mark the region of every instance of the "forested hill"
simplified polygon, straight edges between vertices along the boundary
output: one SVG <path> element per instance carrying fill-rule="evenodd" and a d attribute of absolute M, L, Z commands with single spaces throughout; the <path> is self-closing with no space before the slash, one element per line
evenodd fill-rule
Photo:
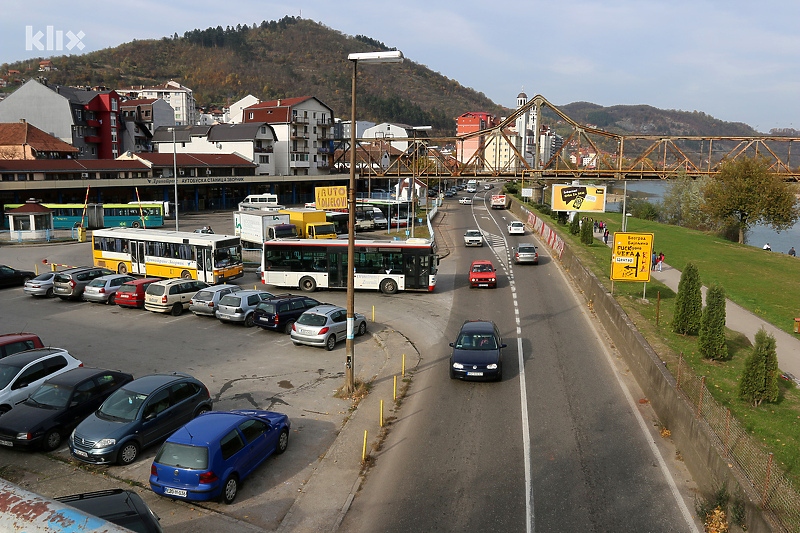
<path fill-rule="evenodd" d="M 333 109 L 335 116 L 346 119 L 350 113 L 352 65 L 346 58 L 349 53 L 393 49 L 369 36 L 349 36 L 311 20 L 287 16 L 280 20 L 225 28 L 219 27 L 193 31 L 156 40 L 139 40 L 91 53 L 50 58 L 58 71 L 38 73 L 39 58 L 1 66 L 0 75 L 6 75 L 9 69 L 19 70 L 23 79 L 43 75 L 52 83 L 79 86 L 102 86 L 120 88 L 136 85 L 157 85 L 172 79 L 192 89 L 199 106 L 225 106 L 250 93 L 263 100 L 302 96 L 316 96 Z M 503 118 L 512 112 L 479 93 L 416 62 L 411 57 L 401 64 L 369 65 L 358 69 L 358 119 L 434 126 L 433 136 L 455 134 L 455 118 L 466 112 L 487 112 Z M 617 106 L 605 108 L 594 104 L 581 102 L 561 106 L 562 110 L 579 123 L 590 124 L 619 133 L 633 132 L 667 135 L 733 135 L 752 134 L 753 130 L 744 124 L 723 122 L 699 112 L 664 111 L 648 106 Z M 558 95 L 543 95 L 552 101 Z M 507 95 L 510 102 L 517 95 Z M 13 84 L 3 92 L 15 89 Z"/>

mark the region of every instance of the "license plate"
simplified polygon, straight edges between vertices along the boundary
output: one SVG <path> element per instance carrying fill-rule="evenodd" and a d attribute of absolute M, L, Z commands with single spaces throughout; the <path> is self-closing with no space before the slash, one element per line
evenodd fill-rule
<path fill-rule="evenodd" d="M 487 287 L 489 286 L 488 283 L 482 283 L 477 285 L 480 287 Z"/>
<path fill-rule="evenodd" d="M 165 487 L 164 492 L 165 490 L 165 494 L 174 496 L 185 497 L 187 496 L 187 490 L 176 489 L 168 487 Z"/>
<path fill-rule="evenodd" d="M 467 376 L 474 376 L 478 377 L 483 376 L 483 372 L 467 372 Z"/>
<path fill-rule="evenodd" d="M 83 457 L 88 457 L 88 453 L 77 449 L 74 449 L 73 452 L 76 455 Z"/>
<path fill-rule="evenodd" d="M 306 329 L 300 328 L 298 328 L 298 332 L 302 334 L 312 334 L 312 331 Z"/>
<path fill-rule="evenodd" d="M 13 447 L 13 442 L 4 440 L 0 440 L 0 445 L 11 447 Z"/>
<path fill-rule="evenodd" d="M 55 292 L 59 293 L 63 292 L 67 292 L 67 290 L 59 287 L 55 289 Z"/>

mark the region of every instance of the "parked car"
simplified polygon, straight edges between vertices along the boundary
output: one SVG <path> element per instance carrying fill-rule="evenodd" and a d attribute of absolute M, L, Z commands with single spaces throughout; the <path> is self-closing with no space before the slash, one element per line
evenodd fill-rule
<path fill-rule="evenodd" d="M 0 335 L 0 359 L 1 359 L 19 352 L 36 348 L 42 348 L 44 346 L 38 335 L 30 333 L 12 333 Z"/>
<path fill-rule="evenodd" d="M 494 379 L 498 381 L 502 380 L 502 349 L 506 347 L 494 322 L 478 320 L 469 320 L 464 322 L 455 342 L 448 345 L 453 348 L 449 361 L 450 365 L 449 373 L 451 379 Z"/>
<path fill-rule="evenodd" d="M 125 466 L 135 461 L 141 450 L 166 437 L 193 418 L 212 409 L 212 402 L 207 388 L 202 382 L 186 374 L 174 372 L 169 374 L 154 374 L 139 378 L 123 386 L 106 399 L 101 406 L 78 425 L 69 437 L 70 452 L 73 457 L 86 463 L 103 464 L 117 463 Z"/>
<path fill-rule="evenodd" d="M 16 353 L 0 360 L 0 414 L 7 413 L 16 405 L 24 401 L 30 394 L 34 390 L 47 379 L 81 366 L 82 362 L 71 356 L 64 348 L 36 348 Z"/>
<path fill-rule="evenodd" d="M 163 531 L 159 523 L 159 517 L 152 511 L 135 491 L 122 489 L 109 489 L 100 491 L 64 496 L 55 499 L 79 510 L 130 530 L 141 533 L 162 533 Z"/>
<path fill-rule="evenodd" d="M 228 412 L 212 411 L 194 419 L 168 437 L 158 452 L 151 467 L 150 485 L 153 492 L 165 496 L 188 500 L 204 501 L 221 497 L 226 504 L 232 503 L 237 495 L 240 483 L 271 455 L 284 453 L 288 446 L 290 422 L 286 415 L 270 411 L 256 410 L 234 410 Z"/>
<path fill-rule="evenodd" d="M 109 275 L 101 276 L 91 281 L 85 288 L 82 297 L 86 301 L 104 303 L 108 305 L 115 303 L 115 294 L 121 285 L 129 281 L 136 280 L 131 276 L 123 274 L 111 274 Z"/>
<path fill-rule="evenodd" d="M 474 203 L 473 202 L 472 198 L 468 197 L 463 197 L 459 199 L 459 202 L 463 205 L 471 205 Z"/>
<path fill-rule="evenodd" d="M 15 269 L 6 265 L 0 265 L 0 287 L 7 287 L 22 286 L 28 281 L 34 278 L 36 275 L 33 271 L 19 270 Z"/>
<path fill-rule="evenodd" d="M 525 226 L 523 222 L 519 221 L 513 221 L 508 224 L 508 231 L 509 235 L 524 235 L 525 231 Z"/>
<path fill-rule="evenodd" d="M 293 326 L 296 321 L 305 311 L 322 304 L 320 302 L 312 298 L 304 296 L 287 295 L 285 296 L 277 296 L 258 304 L 253 315 L 253 321 L 255 325 L 265 329 L 270 329 L 290 334 Z"/>
<path fill-rule="evenodd" d="M 143 279 L 135 279 L 125 282 L 118 288 L 114 295 L 114 300 L 117 305 L 124 308 L 143 308 L 145 299 L 145 291 L 150 284 L 156 282 L 161 281 L 161 278 L 145 278 Z"/>
<path fill-rule="evenodd" d="M 226 295 L 237 292 L 243 289 L 237 285 L 225 284 L 208 286 L 196 293 L 190 300 L 190 304 L 189 309 L 196 315 L 201 315 L 216 316 L 217 307 L 220 299 Z"/>
<path fill-rule="evenodd" d="M 222 321 L 242 323 L 246 327 L 253 327 L 253 314 L 258 304 L 274 297 L 274 294 L 261 290 L 242 290 L 223 296 L 219 301 L 217 312 L 217 318 Z"/>
<path fill-rule="evenodd" d="M 55 450 L 78 424 L 91 413 L 96 410 L 105 399 L 120 387 L 134 379 L 130 374 L 115 371 L 84 367 L 79 367 L 49 378 L 42 384 L 25 400 L 0 418 L 0 446 L 28 448 L 41 447 L 47 451 Z"/>
<path fill-rule="evenodd" d="M 54 297 L 54 279 L 57 272 L 49 271 L 37 276 L 25 282 L 22 290 L 27 294 L 33 296 L 44 296 L 49 298 Z"/>
<path fill-rule="evenodd" d="M 145 309 L 154 312 L 170 313 L 174 316 L 180 315 L 184 310 L 190 306 L 191 300 L 198 291 L 209 286 L 207 283 L 197 280 L 178 278 L 163 280 L 150 284 L 145 291 Z"/>
<path fill-rule="evenodd" d="M 512 248 L 512 254 L 515 264 L 528 263 L 538 264 L 539 259 L 537 247 L 535 245 L 527 243 L 519 243 L 516 247 Z"/>
<path fill-rule="evenodd" d="M 472 262 L 469 275 L 470 287 L 485 287 L 496 288 L 496 270 L 490 261 L 482 260 Z"/>
<path fill-rule="evenodd" d="M 296 321 L 291 332 L 291 340 L 295 345 L 302 344 L 314 346 L 323 346 L 329 351 L 334 349 L 336 342 L 346 339 L 346 329 L 347 309 L 338 306 L 327 304 L 323 304 L 305 311 Z M 354 313 L 354 330 L 359 337 L 367 332 L 366 317 L 359 313 Z"/>
<path fill-rule="evenodd" d="M 54 279 L 54 292 L 60 299 L 80 299 L 87 285 L 93 280 L 99 277 L 116 273 L 108 269 L 97 267 L 80 267 L 62 271 L 57 273 Z"/>

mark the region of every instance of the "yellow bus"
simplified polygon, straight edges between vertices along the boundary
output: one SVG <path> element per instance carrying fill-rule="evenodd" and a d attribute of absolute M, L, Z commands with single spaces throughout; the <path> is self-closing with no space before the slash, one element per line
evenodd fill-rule
<path fill-rule="evenodd" d="M 242 277 L 243 273 L 242 247 L 240 237 L 226 235 L 129 228 L 95 229 L 92 234 L 94 265 L 111 269 L 119 273 L 128 273 L 154 277 L 196 279 L 210 283 L 221 283 Z"/>

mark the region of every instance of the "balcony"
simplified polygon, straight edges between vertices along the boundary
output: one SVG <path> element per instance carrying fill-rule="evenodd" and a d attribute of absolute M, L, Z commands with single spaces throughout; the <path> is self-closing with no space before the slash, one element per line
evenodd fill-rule
<path fill-rule="evenodd" d="M 86 123 L 88 127 L 100 127 L 101 125 L 100 121 L 96 119 L 90 119 L 86 118 Z"/>
<path fill-rule="evenodd" d="M 292 116 L 290 120 L 292 124 L 308 124 L 310 120 L 306 117 Z"/>
<path fill-rule="evenodd" d="M 301 153 L 308 154 L 309 152 L 309 148 L 307 147 L 294 147 L 289 151 L 292 153 Z"/>
<path fill-rule="evenodd" d="M 305 133 L 293 131 L 292 133 L 291 131 L 290 138 L 293 139 L 307 139 L 309 138 L 308 133 Z"/>
<path fill-rule="evenodd" d="M 275 149 L 271 146 L 267 146 L 269 147 L 254 147 L 254 152 L 257 153 L 273 153 Z"/>

